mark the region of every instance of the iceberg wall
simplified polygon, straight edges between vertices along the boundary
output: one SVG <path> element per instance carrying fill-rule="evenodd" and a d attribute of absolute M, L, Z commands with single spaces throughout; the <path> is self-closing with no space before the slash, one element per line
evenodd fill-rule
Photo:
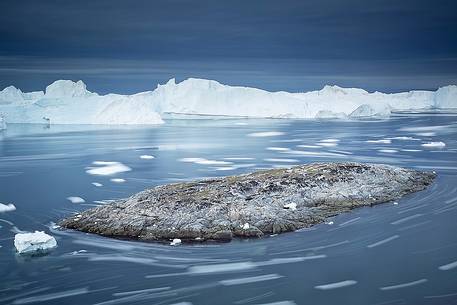
<path fill-rule="evenodd" d="M 436 91 L 413 91 L 389 94 L 378 92 L 370 93 L 362 89 L 327 86 L 320 90 L 299 93 L 279 92 L 271 92 L 254 88 L 224 85 L 212 80 L 190 78 L 179 83 L 172 79 L 163 85 L 158 85 L 155 90 L 131 95 L 108 94 L 102 95 L 88 91 L 85 84 L 81 81 L 59 80 L 49 85 L 44 92 L 25 93 L 11 85 L 0 92 L 0 112 L 8 123 L 42 123 L 49 122 L 53 124 L 162 124 L 161 114 L 185 114 L 244 117 L 270 118 L 355 118 L 375 116 L 389 116 L 391 111 L 402 110 L 457 108 L 457 86 L 453 85 L 440 88 Z"/>

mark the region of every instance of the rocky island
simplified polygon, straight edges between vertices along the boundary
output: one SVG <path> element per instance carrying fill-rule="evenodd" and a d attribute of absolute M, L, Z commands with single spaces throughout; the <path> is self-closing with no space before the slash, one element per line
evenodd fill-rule
<path fill-rule="evenodd" d="M 369 206 L 394 200 L 408 194 L 422 190 L 432 183 L 436 173 L 419 171 L 384 165 L 353 163 L 314 163 L 286 169 L 275 169 L 234 176 L 158 186 L 106 205 L 96 207 L 70 217 L 60 222 L 61 227 L 118 238 L 128 238 L 149 241 L 166 241 L 177 238 L 187 241 L 202 240 L 213 240 L 226 241 L 236 237 L 258 237 L 295 230 L 324 222 L 327 218 L 363 206 Z"/>

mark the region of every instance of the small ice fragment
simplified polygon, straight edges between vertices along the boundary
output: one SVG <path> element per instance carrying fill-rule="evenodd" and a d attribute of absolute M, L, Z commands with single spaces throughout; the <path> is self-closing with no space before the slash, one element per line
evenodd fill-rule
<path fill-rule="evenodd" d="M 317 146 L 326 147 L 334 147 L 338 145 L 337 143 L 329 142 L 321 142 L 317 143 L 319 145 Z"/>
<path fill-rule="evenodd" d="M 447 145 L 443 142 L 440 141 L 436 142 L 431 142 L 423 143 L 421 146 L 429 148 L 443 148 Z"/>
<path fill-rule="evenodd" d="M 140 158 L 142 159 L 151 160 L 149 159 L 154 159 L 155 157 L 151 155 L 141 155 Z"/>
<path fill-rule="evenodd" d="M 326 143 L 333 143 L 341 141 L 338 139 L 324 139 L 319 142 Z"/>
<path fill-rule="evenodd" d="M 284 135 L 284 133 L 282 132 L 275 131 L 272 131 L 268 132 L 261 132 L 251 133 L 246 136 L 253 137 L 270 137 Z"/>
<path fill-rule="evenodd" d="M 456 261 L 449 263 L 445 265 L 440 266 L 438 269 L 443 271 L 447 271 L 452 269 L 457 268 L 457 261 Z"/>
<path fill-rule="evenodd" d="M 293 211 L 295 211 L 297 208 L 297 204 L 295 203 L 290 203 L 286 204 L 282 207 L 285 209 L 289 209 Z"/>
<path fill-rule="evenodd" d="M 249 223 L 245 223 L 245 224 L 241 226 L 243 230 L 246 230 L 250 228 L 250 227 Z"/>
<path fill-rule="evenodd" d="M 325 224 L 332 225 L 335 223 L 333 221 L 330 221 Z"/>
<path fill-rule="evenodd" d="M 56 247 L 57 243 L 54 237 L 47 234 L 42 231 L 36 231 L 33 233 L 19 233 L 15 235 L 14 244 L 19 254 L 28 253 L 40 251 L 45 251 Z"/>
<path fill-rule="evenodd" d="M 86 169 L 86 173 L 93 175 L 112 175 L 118 173 L 124 172 L 131 171 L 131 168 L 119 162 L 113 161 L 96 161 L 92 163 L 94 165 L 98 167 L 92 167 L 87 170 Z"/>
<path fill-rule="evenodd" d="M 391 142 L 391 140 L 389 139 L 381 139 L 379 140 L 368 140 L 365 142 L 369 143 L 384 144 L 390 144 Z"/>
<path fill-rule="evenodd" d="M 393 205 L 398 205 L 398 202 L 394 201 L 396 202 L 393 202 Z"/>
<path fill-rule="evenodd" d="M 0 213 L 8 212 L 16 210 L 16 206 L 15 208 L 14 204 L 5 204 L 7 205 L 0 203 Z"/>
<path fill-rule="evenodd" d="M 175 240 L 174 238 L 170 244 L 172 246 L 176 246 L 182 243 L 181 239 L 175 238 Z"/>
<path fill-rule="evenodd" d="M 327 290 L 340 288 L 349 286 L 357 284 L 357 281 L 351 280 L 346 280 L 344 281 L 333 283 L 315 286 L 314 288 L 321 290 Z"/>
<path fill-rule="evenodd" d="M 393 149 L 382 149 L 378 150 L 378 152 L 385 153 L 394 153 L 398 152 L 397 150 Z"/>
<path fill-rule="evenodd" d="M 109 180 L 115 183 L 122 183 L 126 181 L 125 179 L 121 178 L 113 178 Z"/>
<path fill-rule="evenodd" d="M 72 196 L 65 198 L 73 203 L 83 203 L 86 201 L 83 198 L 75 196 Z"/>
<path fill-rule="evenodd" d="M 286 151 L 290 150 L 289 148 L 281 147 L 268 147 L 265 149 L 273 151 Z"/>
<path fill-rule="evenodd" d="M 102 187 L 103 185 L 103 184 L 96 182 L 92 182 L 92 186 L 93 185 L 97 187 Z"/>

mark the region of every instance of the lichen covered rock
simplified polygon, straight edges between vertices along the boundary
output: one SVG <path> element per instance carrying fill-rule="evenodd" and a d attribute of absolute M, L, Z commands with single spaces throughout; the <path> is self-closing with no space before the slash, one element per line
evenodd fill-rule
<path fill-rule="evenodd" d="M 163 241 L 178 238 L 184 241 L 199 240 L 229 240 L 235 237 L 260 237 L 264 235 L 291 231 L 324 222 L 326 218 L 363 206 L 369 206 L 397 199 L 404 195 L 425 189 L 433 180 L 436 174 L 390 166 L 354 163 L 316 163 L 285 169 L 274 169 L 236 176 L 157 186 L 111 204 L 97 207 L 67 218 L 60 223 L 62 227 L 113 237 Z"/>

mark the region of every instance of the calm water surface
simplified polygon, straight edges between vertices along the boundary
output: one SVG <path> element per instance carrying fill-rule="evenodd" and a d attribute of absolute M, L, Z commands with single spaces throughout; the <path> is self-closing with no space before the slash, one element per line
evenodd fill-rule
<path fill-rule="evenodd" d="M 401 114 L 386 120 L 358 121 L 237 120 L 169 120 L 164 126 L 143 128 L 133 127 L 73 126 L 9 125 L 9 129 L 0 133 L 0 203 L 14 203 L 18 210 L 0 214 L 0 304 L 244 304 L 457 304 L 457 116 L 450 114 Z M 436 183 L 425 191 L 407 196 L 398 201 L 361 209 L 329 219 L 327 223 L 304 230 L 256 240 L 236 240 L 230 243 L 218 244 L 169 246 L 165 244 L 119 241 L 83 233 L 59 230 L 53 226 L 61 218 L 117 198 L 123 198 L 150 186 L 200 178 L 238 174 L 266 168 L 297 165 L 317 161 L 356 161 L 389 164 L 425 170 L 434 170 L 439 174 Z M 16 255 L 13 242 L 15 232 L 43 230 L 56 237 L 59 246 L 47 256 L 27 257 Z M 95 161 L 119 162 L 132 170 L 106 176 L 98 176 L 87 173 Z M 444 142 L 446 147 L 422 146 L 429 142 Z M 67 197 L 82 197 L 85 203 L 72 203 Z"/>

